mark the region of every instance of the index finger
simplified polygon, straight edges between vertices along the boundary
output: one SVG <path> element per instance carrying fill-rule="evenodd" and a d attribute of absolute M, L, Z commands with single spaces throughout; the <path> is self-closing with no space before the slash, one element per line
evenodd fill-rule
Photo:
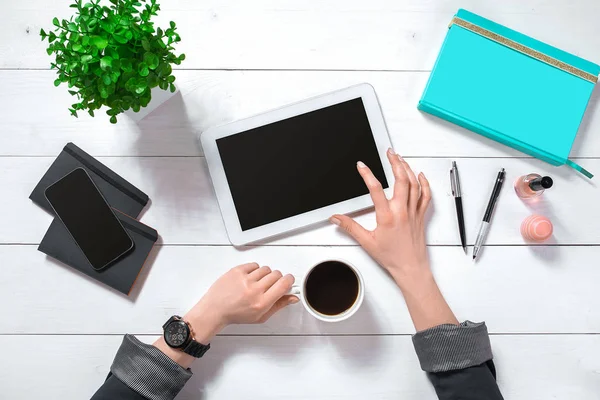
<path fill-rule="evenodd" d="M 282 277 L 269 288 L 265 293 L 265 299 L 269 304 L 273 304 L 282 297 L 288 293 L 295 281 L 294 275 L 289 274 Z"/>
<path fill-rule="evenodd" d="M 398 155 L 391 149 L 388 152 L 388 158 L 391 164 L 395 180 L 393 201 L 399 201 L 403 204 L 408 204 L 409 185 L 410 183 L 408 175 L 405 168 L 402 163 Z"/>
<path fill-rule="evenodd" d="M 368 189 L 374 205 L 377 216 L 383 216 L 390 212 L 389 203 L 382 186 L 378 179 L 377 179 L 368 166 L 366 166 L 363 162 L 359 161 L 357 164 L 357 168 Z"/>
<path fill-rule="evenodd" d="M 259 266 L 258 264 L 254 262 L 255 263 L 248 263 L 240 265 L 237 268 L 244 272 L 248 274 L 253 271 L 259 268 Z"/>

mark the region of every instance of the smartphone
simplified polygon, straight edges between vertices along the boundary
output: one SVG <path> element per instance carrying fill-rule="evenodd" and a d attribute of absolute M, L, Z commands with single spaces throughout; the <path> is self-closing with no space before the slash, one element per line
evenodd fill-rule
<path fill-rule="evenodd" d="M 96 270 L 101 270 L 107 267 L 133 249 L 134 245 L 133 241 L 86 171 L 80 167 L 45 189 L 45 195 L 57 216 L 65 226 L 91 265 Z"/>

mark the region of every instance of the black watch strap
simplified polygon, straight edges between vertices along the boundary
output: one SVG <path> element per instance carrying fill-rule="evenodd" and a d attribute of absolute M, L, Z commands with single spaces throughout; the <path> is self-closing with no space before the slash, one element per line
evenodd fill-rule
<path fill-rule="evenodd" d="M 181 350 L 184 352 L 196 358 L 201 358 L 210 348 L 210 344 L 206 345 L 204 345 L 195 341 L 196 340 L 192 340 Z"/>

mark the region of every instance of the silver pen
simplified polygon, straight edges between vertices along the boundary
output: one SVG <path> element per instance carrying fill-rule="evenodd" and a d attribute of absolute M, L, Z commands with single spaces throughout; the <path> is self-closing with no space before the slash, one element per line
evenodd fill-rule
<path fill-rule="evenodd" d="M 478 233 L 473 251 L 473 260 L 476 259 L 484 242 L 488 232 L 491 219 L 496 204 L 505 178 L 505 170 L 503 167 L 498 174 L 495 184 Z"/>

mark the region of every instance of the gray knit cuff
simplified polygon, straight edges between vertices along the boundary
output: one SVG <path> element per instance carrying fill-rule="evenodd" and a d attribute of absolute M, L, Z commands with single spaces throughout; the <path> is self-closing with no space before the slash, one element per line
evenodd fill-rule
<path fill-rule="evenodd" d="M 492 359 L 492 353 L 487 328 L 484 322 L 480 323 L 474 323 L 470 321 L 466 321 L 458 325 L 444 324 L 419 332 L 413 336 L 413 343 L 422 368 L 425 372 L 443 372 L 453 370 L 463 369 L 481 364 Z"/>
<path fill-rule="evenodd" d="M 125 336 L 111 367 L 111 371 L 116 377 L 130 388 L 142 396 L 150 400 L 173 400 L 193 374 L 191 371 L 183 368 L 155 347 L 141 342 L 131 334 Z"/>

